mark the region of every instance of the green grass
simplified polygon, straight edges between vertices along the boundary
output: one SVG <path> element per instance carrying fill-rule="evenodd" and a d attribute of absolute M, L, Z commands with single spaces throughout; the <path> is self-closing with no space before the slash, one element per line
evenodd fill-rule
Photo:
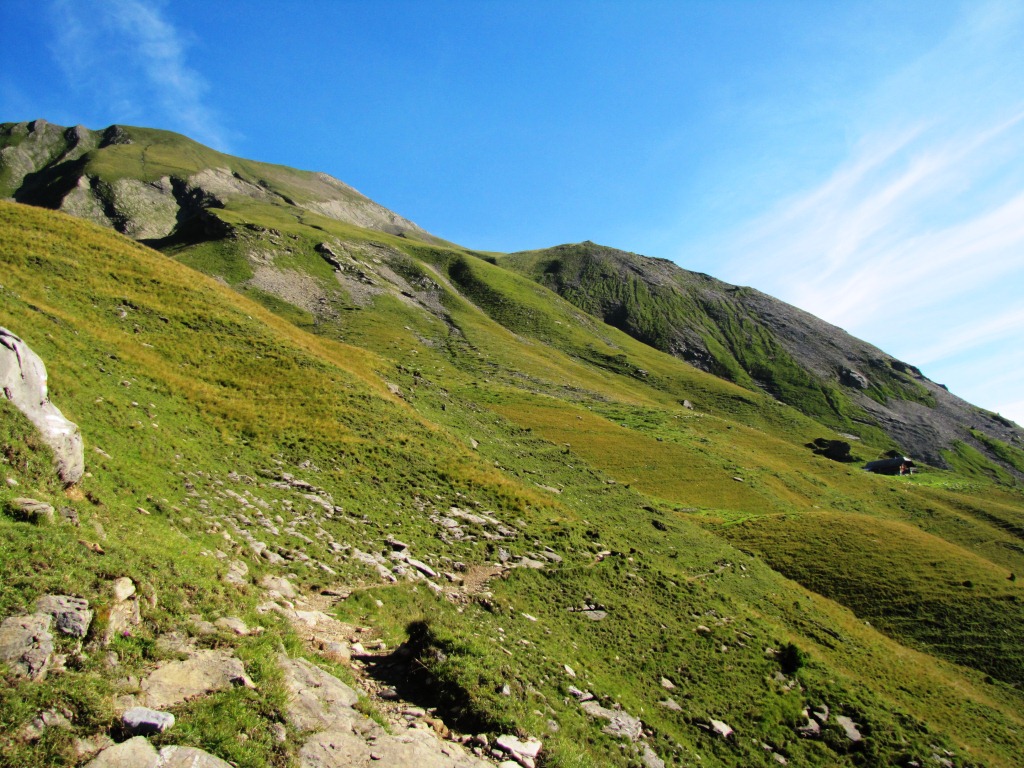
<path fill-rule="evenodd" d="M 799 765 L 881 765 L 930 760 L 932 743 L 956 752 L 958 764 L 1012 766 L 1024 748 L 1021 693 L 1010 685 L 1020 670 L 1019 639 L 950 632 L 944 647 L 909 621 L 866 627 L 865 611 L 888 612 L 891 568 L 907 571 L 900 595 L 1014 630 L 1021 621 L 1008 571 L 1024 566 L 1013 546 L 1024 504 L 1016 491 L 964 473 L 926 473 L 900 483 L 814 456 L 804 445 L 827 430 L 796 410 L 701 372 L 589 318 L 542 287 L 463 251 L 428 247 L 314 218 L 277 220 L 259 206 L 217 213 L 237 225 L 249 214 L 293 240 L 290 267 L 320 275 L 309 244 L 330 237 L 396 248 L 388 263 L 409 281 L 433 286 L 445 313 L 439 315 L 390 294 L 308 329 L 309 316 L 268 295 L 243 296 L 176 261 L 64 216 L 2 203 L 0 245 L 5 267 L 0 323 L 16 331 L 48 362 L 53 401 L 84 430 L 89 475 L 69 498 L 49 473 L 50 459 L 9 405 L 0 414 L 6 471 L 20 486 L 0 489 L 0 500 L 28 493 L 78 510 L 82 527 L 37 528 L 1 515 L 4 615 L 23 609 L 44 590 L 70 589 L 102 606 L 106 581 L 127 574 L 158 600 L 135 635 L 117 643 L 124 665 L 139 670 L 156 661 L 155 636 L 187 627 L 189 615 L 238 615 L 267 627 L 261 639 L 236 643 L 259 689 L 228 692 L 176 709 L 179 724 L 165 742 L 194 744 L 244 766 L 285 765 L 291 753 L 267 738 L 267 725 L 280 720 L 281 690 L 271 659 L 276 642 L 295 647 L 279 620 L 253 613 L 257 591 L 238 592 L 223 583 L 215 548 L 246 559 L 255 577 L 276 570 L 221 538 L 238 506 L 223 491 L 251 491 L 289 520 L 316 508 L 286 508 L 293 496 L 269 483 L 284 470 L 327 490 L 345 513 L 317 523 L 346 545 L 379 552 L 389 534 L 413 544 L 413 553 L 441 570 L 489 565 L 503 554 L 538 556 L 548 546 L 563 559 L 540 572 L 520 568 L 465 602 L 453 602 L 419 584 L 381 585 L 374 571 L 334 553 L 319 539 L 299 546 L 338 575 L 294 564 L 295 581 L 310 590 L 340 582 L 358 588 L 338 609 L 342 618 L 374 626 L 392 648 L 414 627 L 440 703 L 468 725 L 533 734 L 544 739 L 547 765 L 630 765 L 637 759 L 582 713 L 567 691 L 572 683 L 644 719 L 653 747 L 672 764 L 771 765 L 762 740 Z M 66 763 L 71 736 L 86 736 L 108 725 L 111 677 L 94 663 L 36 687 L 5 683 L 0 720 L 8 733 L 53 701 L 72 701 L 76 729 L 35 747 L 7 745 L 4 758 L 28 766 Z M 793 729 L 803 708 L 825 703 L 863 724 L 867 743 L 852 752 L 834 727 L 822 740 L 800 739 Z M 435 519 L 453 506 L 492 513 L 517 532 L 513 539 L 495 542 L 468 524 L 473 540 L 443 538 Z M 176 247 L 174 256 L 233 281 L 246 279 L 236 242 Z M 782 666 L 769 652 L 792 644 L 806 660 L 795 687 L 775 679 Z M 699 728 L 711 718 L 726 720 L 740 736 L 729 744 Z M 874 551 L 870 537 L 895 532 L 915 546 Z M 572 610 L 586 601 L 605 605 L 609 618 L 594 623 Z M 663 709 L 662 675 L 675 681 L 680 713 Z M 957 663 L 973 652 L 1003 661 L 982 671 Z M 910 567 L 923 558 L 941 563 L 941 583 Z M 101 540 L 108 554 L 95 557 L 77 539 Z M 60 571 L 39 567 L 59 556 L 68 564 Z"/>

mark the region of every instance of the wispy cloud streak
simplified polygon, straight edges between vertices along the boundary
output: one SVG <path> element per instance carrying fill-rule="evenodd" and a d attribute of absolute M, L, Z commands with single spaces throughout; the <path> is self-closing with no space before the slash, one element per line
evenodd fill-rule
<path fill-rule="evenodd" d="M 227 133 L 216 110 L 206 102 L 207 84 L 187 60 L 188 38 L 164 16 L 161 3 L 148 0 L 102 0 L 98 2 L 71 0 L 54 0 L 52 14 L 56 31 L 55 54 L 69 80 L 79 89 L 87 89 L 101 113 L 119 121 L 143 119 L 157 127 L 173 128 L 220 149 L 227 149 Z"/>
<path fill-rule="evenodd" d="M 739 230 L 726 246 L 724 272 L 731 281 L 754 285 L 816 314 L 912 362 L 933 365 L 969 398 L 977 370 L 990 367 L 993 379 L 1012 358 L 998 353 L 1008 345 L 1024 346 L 1024 311 L 1019 308 L 1024 289 L 1024 91 L 1013 67 L 1002 73 L 1006 49 L 1008 24 L 1021 33 L 1020 16 L 1002 12 L 1004 5 L 986 5 L 946 42 L 878 88 L 884 95 L 869 103 L 856 122 L 864 127 L 845 157 L 819 184 L 771 205 L 766 213 Z M 1016 370 L 1017 378 L 1004 374 L 1005 391 L 988 394 L 1003 402 L 1020 402 L 1024 370 Z M 1024 422 L 1024 411 L 1011 416 Z"/>

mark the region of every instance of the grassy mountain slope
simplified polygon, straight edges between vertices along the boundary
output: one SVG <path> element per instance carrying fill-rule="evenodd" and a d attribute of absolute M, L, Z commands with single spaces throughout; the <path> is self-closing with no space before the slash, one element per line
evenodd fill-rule
<path fill-rule="evenodd" d="M 293 562 L 298 582 L 364 584 L 342 607 L 346 617 L 377 626 L 391 644 L 403 639 L 410 620 L 425 621 L 435 673 L 458 721 L 481 728 L 515 727 L 544 736 L 551 764 L 628 764 L 626 754 L 564 695 L 571 682 L 642 716 L 658 752 L 674 763 L 769 765 L 761 740 L 806 765 L 867 764 L 926 757 L 939 741 L 965 764 L 1010 765 L 1017 749 L 1019 694 L 1004 684 L 897 645 L 833 603 L 799 588 L 705 530 L 678 503 L 686 483 L 633 483 L 607 463 L 642 446 L 672 476 L 674 435 L 693 429 L 701 446 L 731 443 L 761 447 L 766 456 L 787 446 L 809 477 L 792 500 L 828 484 L 836 496 L 877 481 L 800 452 L 795 444 L 710 413 L 691 414 L 660 389 L 625 374 L 621 400 L 613 400 L 608 371 L 565 358 L 561 364 L 598 392 L 557 382 L 483 386 L 479 369 L 501 370 L 487 352 L 457 356 L 461 369 L 438 347 L 398 348 L 396 357 L 418 358 L 419 368 L 302 332 L 218 284 L 115 236 L 54 214 L 5 204 L 1 229 L 7 270 L 1 324 L 18 328 L 50 364 L 52 396 L 88 435 L 91 474 L 71 498 L 62 498 L 16 415 L 5 411 L 7 473 L 21 484 L 3 495 L 31 492 L 79 511 L 82 529 L 39 529 L 4 517 L 5 615 L 48 590 L 70 590 L 102 602 L 102 583 L 114 575 L 129 575 L 157 598 L 138 634 L 113 646 L 129 671 L 161 657 L 153 637 L 170 629 L 187 630 L 189 616 L 240 613 L 269 632 L 239 648 L 261 688 L 177 711 L 194 742 L 246 765 L 285 764 L 290 750 L 259 737 L 283 706 L 268 659 L 273 636 L 289 637 L 278 621 L 252 612 L 255 594 L 238 595 L 219 582 L 219 562 L 200 553 L 221 548 L 237 504 L 218 490 L 244 487 L 233 479 L 287 468 L 328 490 L 347 514 L 318 523 L 341 540 L 371 552 L 388 534 L 410 541 L 440 568 L 448 557 L 483 567 L 499 554 L 493 543 L 444 541 L 430 517 L 451 505 L 486 508 L 521 532 L 507 547 L 515 555 L 554 548 L 564 560 L 540 572 L 521 568 L 470 603 L 451 603 L 414 584 L 386 586 L 361 563 L 306 543 L 302 550 L 337 571 L 336 576 Z M 5 687 L 3 717 L 11 733 L 40 707 L 59 701 L 74 712 L 82 735 L 109 723 L 112 677 L 96 654 L 38 687 Z M 794 736 L 804 705 L 841 707 L 871 735 L 866 744 L 852 750 L 837 729 L 818 741 Z M 761 488 L 753 498 L 713 479 L 691 495 L 736 511 L 758 509 L 775 494 Z M 60 735 L 32 750 L 8 750 L 13 759 L 52 765 L 68 759 L 69 735 Z M 255 709 L 242 728 L 253 737 L 242 743 L 222 737 L 215 715 Z M 790 677 L 764 649 L 796 643 L 807 663 Z M 725 720 L 746 738 L 724 743 L 698 727 L 712 718 Z M 586 601 L 601 603 L 610 617 L 596 624 L 570 610 Z M 659 706 L 662 675 L 676 682 L 677 713 Z M 464 322 L 469 345 L 494 321 L 476 311 L 477 329 Z M 576 434 L 569 453 L 548 430 L 561 424 Z M 78 537 L 102 543 L 107 554 L 99 558 L 76 543 Z M 383 380 L 398 380 L 406 400 L 395 399 Z M 256 573 L 278 569 L 247 557 Z M 276 491 L 264 484 L 257 493 L 273 502 Z M 37 563 L 57 560 L 66 567 L 42 570 Z M 605 450 L 587 436 L 604 431 Z M 531 413 L 548 407 L 546 424 Z"/>
<path fill-rule="evenodd" d="M 1021 443 L 1021 431 L 1011 423 L 973 407 L 924 377 L 915 367 L 897 360 L 802 311 L 752 289 L 728 285 L 709 276 L 680 269 L 672 263 L 587 243 L 501 256 L 500 264 L 534 278 L 585 311 L 642 341 L 743 386 L 764 391 L 841 432 L 861 437 L 881 430 L 908 454 L 938 466 L 948 466 L 945 454 L 961 443 L 982 454 L 985 471 L 1020 477 L 1020 470 L 990 443 Z"/>
<path fill-rule="evenodd" d="M 161 655 L 153 638 L 171 628 L 188 631 L 188 616 L 240 612 L 268 630 L 242 650 L 265 685 L 177 713 L 191 739 L 243 765 L 286 764 L 295 747 L 265 738 L 281 706 L 266 648 L 295 641 L 273 616 L 255 616 L 256 590 L 240 595 L 221 584 L 216 548 L 246 559 L 255 575 L 290 571 L 309 589 L 332 585 L 358 588 L 338 609 L 344 618 L 373 627 L 392 647 L 413 633 L 435 697 L 449 721 L 471 730 L 517 730 L 544 738 L 546 765 L 631 765 L 639 755 L 585 716 L 567 689 L 572 684 L 643 719 L 650 745 L 671 765 L 775 765 L 775 753 L 803 766 L 923 764 L 948 748 L 959 765 L 1013 765 L 1021 752 L 1020 589 L 1008 576 L 1024 570 L 1024 503 L 1017 488 L 981 476 L 935 471 L 908 478 L 879 478 L 814 455 L 805 443 L 832 430 L 771 397 L 710 375 L 595 319 L 536 282 L 458 247 L 367 229 L 289 204 L 240 195 L 203 211 L 211 236 L 163 238 L 165 257 L 82 222 L 13 204 L 0 205 L 5 273 L 0 322 L 24 337 L 49 364 L 53 400 L 84 429 L 92 473 L 70 499 L 54 486 L 16 413 L 3 412 L 8 475 L 22 483 L 0 497 L 35 494 L 78 509 L 83 529 L 42 531 L 3 516 L 5 573 L 15 574 L 0 590 L 4 616 L 47 589 L 69 589 L 102 602 L 102 581 L 125 572 L 160 596 L 137 637 L 119 640 L 118 652 L 138 668 Z M 81 736 L 109 723 L 111 674 L 95 658 L 35 689 L 7 683 L 0 705 L 4 726 L 12 731 L 45 701 L 72 701 Z M 517 568 L 468 595 L 446 584 L 439 597 L 419 579 L 387 584 L 353 553 L 388 551 L 387 536 L 403 539 L 435 570 L 486 573 L 503 558 L 545 561 L 544 569 Z M 309 541 L 281 534 L 280 547 L 311 557 L 275 567 L 222 537 L 237 530 L 238 501 L 226 491 L 257 494 Z M 823 705 L 860 723 L 865 740 L 853 745 L 834 722 L 817 739 L 798 736 L 804 708 Z M 271 483 L 283 471 L 323 488 L 345 512 L 327 518 Z M 210 709 L 239 707 L 258 696 L 248 742 L 223 738 Z M 444 522 L 452 507 L 494 515 L 515 536 L 496 540 L 472 523 L 456 538 Z M 34 748 L 7 746 L 22 764 L 68 761 L 68 737 Z M 855 451 L 878 453 L 893 445 L 884 432 L 866 430 Z M 37 573 L 36 563 L 72 557 L 67 577 Z M 76 541 L 99 532 L 106 532 L 102 561 Z M 737 737 L 724 741 L 705 730 L 712 718 L 730 723 Z M 595 622 L 577 609 L 600 604 L 608 616 Z M 327 532 L 346 548 L 334 552 L 316 532 Z"/>

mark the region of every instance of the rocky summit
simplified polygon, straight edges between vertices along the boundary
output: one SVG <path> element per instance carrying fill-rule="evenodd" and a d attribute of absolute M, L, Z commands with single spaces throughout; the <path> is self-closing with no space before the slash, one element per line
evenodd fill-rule
<path fill-rule="evenodd" d="M 66 128 L 39 121 L 0 124 L 0 373 L 0 765 L 157 766 L 536 768 L 559 766 L 1019 766 L 1024 743 L 1024 430 L 929 381 L 914 367 L 758 291 L 587 242 L 512 254 L 473 251 L 436 237 L 331 177 L 224 155 L 170 132 L 138 127 Z"/>

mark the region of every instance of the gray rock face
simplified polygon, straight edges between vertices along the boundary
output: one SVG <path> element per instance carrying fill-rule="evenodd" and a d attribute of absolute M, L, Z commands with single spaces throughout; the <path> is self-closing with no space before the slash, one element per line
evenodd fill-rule
<path fill-rule="evenodd" d="M 93 617 L 93 611 L 89 609 L 88 601 L 78 597 L 59 595 L 45 595 L 36 601 L 36 612 L 47 614 L 53 617 L 57 630 L 65 634 L 75 637 L 84 637 L 87 633 Z"/>
<path fill-rule="evenodd" d="M 606 733 L 615 737 L 625 737 L 632 741 L 638 741 L 642 735 L 642 724 L 640 720 L 623 711 L 609 709 L 601 706 L 596 700 L 582 702 L 581 706 L 586 713 L 593 717 L 610 721 L 602 730 Z"/>
<path fill-rule="evenodd" d="M 0 388 L 7 399 L 20 410 L 39 431 L 43 440 L 53 450 L 58 474 L 64 483 L 73 484 L 81 478 L 84 472 L 84 451 L 82 438 L 77 425 L 65 418 L 58 408 L 50 402 L 47 391 L 47 374 L 43 362 L 28 346 L 24 341 L 5 328 L 0 327 Z"/>
<path fill-rule="evenodd" d="M 349 726 L 358 713 L 351 709 L 358 700 L 358 694 L 351 688 L 315 665 L 303 659 L 291 659 L 282 655 L 278 659 L 284 675 L 288 698 L 287 716 L 294 727 L 307 732 Z"/>
<path fill-rule="evenodd" d="M 6 662 L 14 674 L 34 680 L 40 680 L 44 678 L 49 667 L 54 648 L 52 636 L 50 632 L 52 617 L 44 612 L 29 615 L 10 617 L 4 620 L 0 626 L 0 661 Z"/>
<path fill-rule="evenodd" d="M 231 768 L 230 764 L 225 761 L 197 748 L 177 746 L 166 746 L 158 752 L 144 736 L 137 736 L 103 750 L 97 757 L 87 764 L 85 768 Z"/>
<path fill-rule="evenodd" d="M 653 751 L 649 745 L 644 745 L 644 750 L 641 757 L 642 762 L 646 768 L 666 768 L 666 763 Z"/>

